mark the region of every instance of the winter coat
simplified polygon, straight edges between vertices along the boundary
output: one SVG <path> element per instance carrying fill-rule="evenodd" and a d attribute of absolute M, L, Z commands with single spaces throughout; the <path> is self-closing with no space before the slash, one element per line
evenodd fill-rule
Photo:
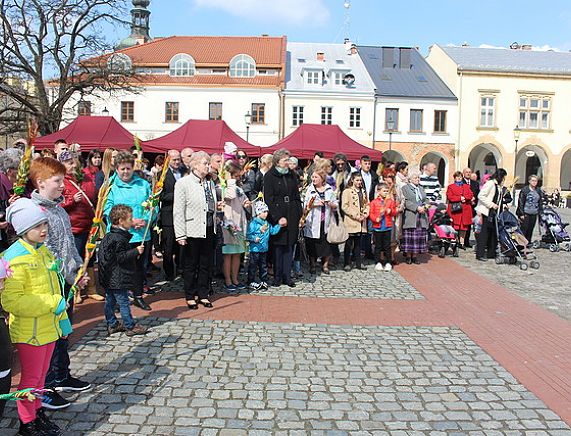
<path fill-rule="evenodd" d="M 23 240 L 19 239 L 3 253 L 3 258 L 9 262 L 14 275 L 4 280 L 4 288 L 0 295 L 3 309 L 9 313 L 9 327 L 12 343 L 24 343 L 36 346 L 44 345 L 55 341 L 64 335 L 60 322 L 65 323 L 71 329 L 63 300 L 62 291 L 56 270 L 50 268 L 54 261 L 54 257 L 44 244 L 34 247 Z M 62 312 L 58 315 L 54 314 L 58 306 Z M 69 330 L 64 334 L 69 334 Z"/>
<path fill-rule="evenodd" d="M 349 234 L 362 233 L 367 233 L 367 220 L 359 221 L 359 217 L 363 214 L 366 218 L 369 213 L 369 204 L 367 194 L 363 188 L 362 190 L 363 194 L 363 207 L 360 206 L 358 190 L 352 186 L 344 190 L 342 194 L 342 203 L 341 208 L 343 212 L 344 225 Z"/>
<path fill-rule="evenodd" d="M 462 230 L 471 225 L 472 224 L 473 214 L 472 204 L 473 194 L 472 190 L 469 185 L 463 184 L 459 186 L 454 183 L 448 186 L 446 194 L 446 197 L 448 201 L 448 205 L 447 212 L 452 219 L 454 228 Z M 462 212 L 453 213 L 451 209 L 451 203 L 461 202 L 461 195 L 466 199 L 462 203 Z"/>
<path fill-rule="evenodd" d="M 483 185 L 479 193 L 478 198 L 478 204 L 475 210 L 482 215 L 489 216 L 490 210 L 494 204 L 494 198 L 498 201 L 500 189 L 500 187 L 495 179 L 490 179 Z"/>
<path fill-rule="evenodd" d="M 525 206 L 527 200 L 527 196 L 532 189 L 527 185 L 521 189 L 518 199 L 518 204 L 516 214 L 519 217 L 524 216 L 524 212 Z M 539 205 L 538 214 L 542 213 L 543 206 L 543 202 L 545 198 L 545 192 L 539 187 L 534 188 L 539 195 Z"/>
<path fill-rule="evenodd" d="M 166 175 L 160 199 L 161 200 L 160 217 L 162 226 L 172 227 L 174 222 L 173 218 L 174 192 L 176 181 L 177 181 L 172 169 L 170 167 Z M 179 170 L 179 174 L 183 175 Z"/>
<path fill-rule="evenodd" d="M 249 248 L 249 252 L 262 252 L 260 253 L 268 252 L 269 248 L 269 242 L 270 236 L 276 235 L 280 231 L 281 227 L 280 224 L 270 225 L 267 220 L 263 220 L 258 217 L 256 217 L 248 224 L 247 239 L 250 243 Z M 259 238 L 258 242 L 255 241 Z"/>
<path fill-rule="evenodd" d="M 228 179 L 224 195 L 224 219 L 222 232 L 224 244 L 242 244 L 245 242 L 231 233 L 226 227 L 226 223 L 232 223 L 239 228 L 238 232 L 245 238 L 248 224 L 247 220 L 246 211 L 243 204 L 248 198 L 242 189 L 236 185 L 236 180 L 232 179 Z"/>
<path fill-rule="evenodd" d="M 249 169 L 242 177 L 242 188 L 245 194 L 250 200 L 254 200 L 257 196 L 257 192 L 255 192 L 256 177 L 257 173 L 254 169 Z"/>
<path fill-rule="evenodd" d="M 299 223 L 302 213 L 302 207 L 301 200 L 298 188 L 298 178 L 296 173 L 290 171 L 286 174 L 282 174 L 277 171 L 276 167 L 272 167 L 264 176 L 264 199 L 269 208 L 268 221 L 272 224 L 278 223 L 279 219 L 283 217 L 287 218 L 287 226 L 282 228 L 280 232 L 272 238 L 273 244 L 284 246 L 293 246 L 297 241 L 299 234 Z"/>
<path fill-rule="evenodd" d="M 57 259 L 61 259 L 63 268 L 62 274 L 63 274 L 67 283 L 71 285 L 74 283 L 78 272 L 83 263 L 83 260 L 76 247 L 69 216 L 61 204 L 63 197 L 54 200 L 50 200 L 41 196 L 37 191 L 33 191 L 30 199 L 43 208 L 48 217 L 48 235 L 45 244 L 50 251 Z"/>
<path fill-rule="evenodd" d="M 94 209 L 96 202 L 95 184 L 86 176 L 82 182 L 77 182 L 73 176 L 66 175 L 64 181 L 64 186 L 62 207 L 65 209 L 69 216 L 72 228 L 72 233 L 76 235 L 89 232 L 91 228 L 94 215 Z M 84 194 L 80 202 L 75 202 L 74 195 L 81 191 L 79 187 Z"/>
<path fill-rule="evenodd" d="M 133 290 L 138 282 L 135 276 L 137 269 L 136 263 L 139 256 L 137 249 L 130 246 L 130 240 L 132 236 L 130 232 L 119 227 L 113 226 L 110 231 L 104 237 L 99 245 L 98 254 L 99 278 L 101 286 L 106 290 Z"/>
<path fill-rule="evenodd" d="M 110 212 L 113 206 L 121 204 L 126 205 L 133 209 L 133 219 L 142 219 L 148 222 L 151 217 L 150 211 L 143 207 L 143 203 L 148 200 L 151 192 L 150 185 L 147 181 L 134 174 L 132 178 L 129 182 L 124 182 L 119 177 L 115 177 L 106 203 L 104 209 L 104 216 L 109 224 L 108 231 L 111 227 L 109 217 Z M 145 226 L 139 229 L 131 228 L 130 232 L 132 236 L 130 243 L 138 243 L 142 242 L 145 231 Z M 145 241 L 149 241 L 151 237 L 151 231 L 148 231 L 146 236 Z"/>
<path fill-rule="evenodd" d="M 388 198 L 384 199 L 380 197 L 376 197 L 370 204 L 368 217 L 372 221 L 372 225 L 373 229 L 380 229 L 383 215 L 385 219 L 385 227 L 389 228 L 393 228 L 393 219 L 397 216 L 398 212 L 397 208 L 397 204 L 392 198 Z M 386 210 L 390 208 L 390 212 L 387 215 Z"/>
<path fill-rule="evenodd" d="M 173 213 L 175 235 L 177 240 L 189 238 L 206 238 L 207 218 L 208 207 L 203 185 L 207 183 L 216 204 L 217 198 L 215 186 L 213 182 L 206 179 L 202 181 L 191 171 L 189 174 L 176 182 L 174 194 Z M 216 232 L 216 224 L 213 231 Z"/>
<path fill-rule="evenodd" d="M 320 238 L 320 227 L 324 224 L 324 233 L 327 234 L 331 219 L 331 203 L 336 206 L 338 203 L 335 196 L 333 188 L 326 184 L 325 195 L 325 199 L 329 201 L 330 205 L 312 207 L 307 216 L 304 229 L 304 236 L 309 238 L 318 239 Z M 309 202 L 312 198 L 316 198 L 315 202 L 320 199 L 319 194 L 312 183 L 310 184 L 306 192 L 304 202 L 304 210 L 308 207 Z M 323 224 L 321 222 L 322 207 L 325 208 L 325 219 Z"/>
<path fill-rule="evenodd" d="M 402 188 L 402 192 L 404 200 L 405 209 L 403 215 L 403 222 L 402 229 L 412 229 L 417 228 L 417 217 L 420 216 L 420 228 L 427 229 L 428 227 L 428 219 L 427 212 L 420 214 L 417 210 L 418 207 L 427 204 L 427 197 L 423 188 L 419 185 L 415 187 L 420 191 L 421 201 L 418 201 L 413 187 L 409 183 Z"/>

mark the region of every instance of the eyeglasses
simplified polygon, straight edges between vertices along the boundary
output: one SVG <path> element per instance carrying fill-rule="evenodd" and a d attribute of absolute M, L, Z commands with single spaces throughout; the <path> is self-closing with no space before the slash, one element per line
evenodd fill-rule
<path fill-rule="evenodd" d="M 237 155 L 237 158 L 240 159 L 245 159 L 248 157 L 245 155 Z"/>

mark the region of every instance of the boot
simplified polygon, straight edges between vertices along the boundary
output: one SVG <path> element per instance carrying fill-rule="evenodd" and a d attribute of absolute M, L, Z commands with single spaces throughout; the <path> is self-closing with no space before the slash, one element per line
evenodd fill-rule
<path fill-rule="evenodd" d="M 37 419 L 31 422 L 24 424 L 21 420 L 19 429 L 18 436 L 45 436 L 51 434 L 50 432 L 46 432 L 43 428 L 39 420 Z"/>
<path fill-rule="evenodd" d="M 36 413 L 37 417 L 36 421 L 39 426 L 43 429 L 46 434 L 57 435 L 61 435 L 61 431 L 60 427 L 50 420 L 46 414 L 44 408 L 39 408 Z"/>
<path fill-rule="evenodd" d="M 87 293 L 87 298 L 93 299 L 96 301 L 104 301 L 105 298 L 97 293 L 96 281 L 95 280 L 95 275 L 93 267 L 89 267 L 88 269 L 87 267 L 87 274 L 89 278 L 89 280 L 86 291 Z"/>

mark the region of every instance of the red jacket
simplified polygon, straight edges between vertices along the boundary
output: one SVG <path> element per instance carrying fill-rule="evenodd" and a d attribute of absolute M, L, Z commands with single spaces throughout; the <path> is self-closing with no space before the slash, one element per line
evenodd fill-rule
<path fill-rule="evenodd" d="M 92 179 L 86 174 L 82 182 L 78 182 L 70 176 L 66 175 L 64 181 L 64 186 L 62 207 L 66 210 L 70 218 L 73 234 L 79 234 L 89 232 L 94 216 L 94 208 L 96 205 L 95 185 Z M 73 198 L 76 193 L 79 192 L 78 185 L 85 194 L 80 202 L 76 203 Z M 86 195 L 89 199 L 89 202 L 86 198 Z"/>
<path fill-rule="evenodd" d="M 466 230 L 472 223 L 473 216 L 472 207 L 473 192 L 468 184 L 463 184 L 459 186 L 453 183 L 448 186 L 446 195 L 448 202 L 448 206 L 447 211 L 452 219 L 454 228 L 458 230 Z M 461 202 L 461 195 L 466 199 L 462 203 L 462 212 L 452 213 L 450 203 Z"/>
<path fill-rule="evenodd" d="M 384 215 L 385 219 L 385 227 L 393 227 L 393 219 L 398 213 L 397 209 L 397 205 L 395 201 L 390 198 L 385 199 L 378 197 L 371 201 L 370 205 L 369 214 L 369 218 L 372 222 L 372 227 L 377 229 L 381 227 L 381 220 Z M 390 208 L 390 212 L 387 215 L 386 210 Z"/>

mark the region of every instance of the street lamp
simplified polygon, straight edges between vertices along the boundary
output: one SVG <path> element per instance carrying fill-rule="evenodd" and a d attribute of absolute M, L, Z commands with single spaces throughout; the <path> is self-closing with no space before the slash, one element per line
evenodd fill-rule
<path fill-rule="evenodd" d="M 517 124 L 513 131 L 515 145 L 514 160 L 514 171 L 513 175 L 514 179 L 514 186 L 515 184 L 516 174 L 517 166 L 516 168 L 517 163 L 518 143 L 520 137 L 521 131 L 521 130 Z"/>
<path fill-rule="evenodd" d="M 389 151 L 393 150 L 392 149 L 392 135 L 394 131 L 395 126 L 395 122 L 392 118 L 392 117 L 387 120 L 387 128 L 389 135 Z"/>
<path fill-rule="evenodd" d="M 105 116 L 109 116 L 109 112 L 107 108 L 105 106 L 104 109 L 102 111 L 102 115 Z"/>
<path fill-rule="evenodd" d="M 245 114 L 244 119 L 245 117 L 246 131 L 246 141 L 249 142 L 249 130 L 251 123 L 252 116 L 251 115 L 249 111 Z"/>

